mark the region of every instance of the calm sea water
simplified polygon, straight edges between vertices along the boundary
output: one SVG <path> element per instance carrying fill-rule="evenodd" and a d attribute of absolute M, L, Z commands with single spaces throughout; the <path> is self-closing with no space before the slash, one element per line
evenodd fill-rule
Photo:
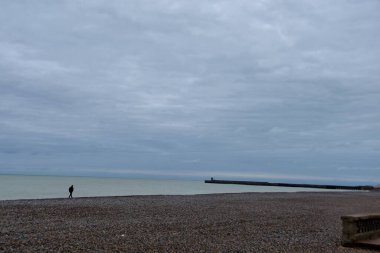
<path fill-rule="evenodd" d="M 135 179 L 119 178 L 78 177 L 48 176 L 26 176 L 0 175 L 0 200 L 23 199 L 58 198 L 64 198 L 68 197 L 68 187 L 73 184 L 75 189 L 73 195 L 75 197 L 108 196 L 147 195 L 185 195 L 200 194 L 223 193 L 256 192 L 286 192 L 309 191 L 327 191 L 320 189 L 297 188 L 279 187 L 255 186 L 211 184 L 206 184 L 202 181 L 178 180 Z"/>

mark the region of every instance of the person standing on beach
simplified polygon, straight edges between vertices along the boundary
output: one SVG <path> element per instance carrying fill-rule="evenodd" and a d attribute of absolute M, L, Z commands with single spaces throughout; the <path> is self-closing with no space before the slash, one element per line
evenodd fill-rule
<path fill-rule="evenodd" d="M 70 192 L 69 198 L 72 198 L 72 194 L 74 190 L 74 186 L 72 184 L 69 188 L 69 194 Z"/>

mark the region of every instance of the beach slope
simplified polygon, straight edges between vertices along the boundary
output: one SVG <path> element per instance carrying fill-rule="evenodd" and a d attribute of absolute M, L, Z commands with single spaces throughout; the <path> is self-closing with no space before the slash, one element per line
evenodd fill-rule
<path fill-rule="evenodd" d="M 340 247 L 341 231 L 341 216 L 355 213 L 380 212 L 380 194 L 375 192 L 330 192 L 308 193 L 258 193 L 220 194 L 185 196 L 152 196 L 106 197 L 37 200 L 0 201 L 0 252 L 164 252 L 371 252 L 366 250 Z"/>

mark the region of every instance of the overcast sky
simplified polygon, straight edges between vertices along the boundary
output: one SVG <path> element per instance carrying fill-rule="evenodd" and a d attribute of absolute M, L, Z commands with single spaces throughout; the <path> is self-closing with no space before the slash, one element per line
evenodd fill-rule
<path fill-rule="evenodd" d="M 87 175 L 116 175 L 127 176 L 203 178 L 212 176 L 219 178 L 271 179 L 275 181 L 331 181 L 380 182 L 380 1 L 376 0 L 234 0 L 172 0 L 86 1 L 2 0 L 0 11 L 0 173 Z"/>

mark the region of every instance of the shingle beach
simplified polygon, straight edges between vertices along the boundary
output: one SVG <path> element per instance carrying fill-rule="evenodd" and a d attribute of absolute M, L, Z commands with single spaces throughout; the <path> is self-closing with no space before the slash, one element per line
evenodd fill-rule
<path fill-rule="evenodd" d="M 305 193 L 253 193 L 180 196 L 152 196 L 106 197 L 63 199 L 29 200 L 0 201 L 0 252 L 372 252 L 367 250 L 340 247 L 341 233 L 341 216 L 356 213 L 380 212 L 380 192 L 331 192 Z"/>

